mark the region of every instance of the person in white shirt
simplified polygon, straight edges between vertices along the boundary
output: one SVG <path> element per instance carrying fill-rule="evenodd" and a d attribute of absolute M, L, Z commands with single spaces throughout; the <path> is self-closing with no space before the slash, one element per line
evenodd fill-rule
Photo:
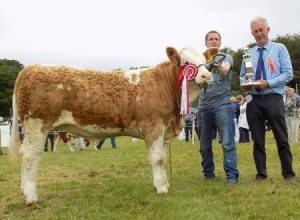
<path fill-rule="evenodd" d="M 240 138 L 239 142 L 242 143 L 248 143 L 250 142 L 249 133 L 249 126 L 247 120 L 246 113 L 247 103 L 245 99 L 242 95 L 237 96 L 241 99 L 240 104 L 240 113 L 238 122 L 238 126 L 240 134 Z"/>

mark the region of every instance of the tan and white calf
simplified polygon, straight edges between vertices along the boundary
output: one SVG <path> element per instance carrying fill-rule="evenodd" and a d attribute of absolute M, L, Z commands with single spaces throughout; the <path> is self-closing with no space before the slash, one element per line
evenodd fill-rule
<path fill-rule="evenodd" d="M 151 68 L 127 72 L 107 72 L 88 70 L 82 70 L 64 67 L 53 67 L 37 65 L 28 66 L 19 73 L 15 85 L 13 97 L 13 123 L 11 141 L 11 151 L 15 156 L 18 152 L 22 155 L 21 174 L 21 189 L 25 196 L 27 204 L 32 204 L 38 201 L 36 186 L 36 180 L 39 160 L 48 132 L 52 130 L 62 130 L 91 140 L 95 139 L 119 136 L 130 136 L 144 140 L 148 151 L 153 173 L 153 184 L 159 194 L 167 193 L 169 185 L 165 168 L 166 160 L 166 144 L 170 143 L 181 130 L 184 125 L 180 114 L 181 100 L 181 89 L 177 84 L 177 80 L 180 66 L 188 62 L 198 65 L 206 63 L 206 57 L 201 53 L 192 49 L 184 49 L 178 53 L 175 48 L 167 48 L 167 53 L 169 60 Z M 195 79 L 188 82 L 190 100 L 193 101 L 199 93 L 199 85 L 205 84 L 211 77 L 210 72 L 203 66 L 199 66 L 199 72 Z M 25 137 L 21 146 L 18 134 L 18 117 L 20 117 L 24 127 Z"/>

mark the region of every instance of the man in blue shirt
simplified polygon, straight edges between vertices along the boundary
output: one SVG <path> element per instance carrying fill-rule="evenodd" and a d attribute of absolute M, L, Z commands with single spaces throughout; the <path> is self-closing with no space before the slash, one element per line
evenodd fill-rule
<path fill-rule="evenodd" d="M 279 157 L 281 161 L 282 174 L 288 183 L 296 184 L 295 175 L 292 166 L 293 159 L 288 141 L 288 137 L 286 123 L 284 115 L 284 109 L 283 96 L 286 83 L 292 79 L 293 73 L 290 57 L 286 47 L 282 44 L 269 41 L 268 35 L 270 30 L 267 20 L 262 17 L 256 17 L 251 20 L 250 26 L 252 34 L 256 41 L 257 45 L 250 49 L 253 72 L 255 76 L 256 84 L 252 86 L 247 86 L 249 94 L 246 98 L 248 103 L 246 112 L 250 130 L 254 144 L 254 148 L 253 153 L 257 172 L 256 176 L 256 180 L 263 180 L 267 178 L 265 143 L 265 120 L 268 120 L 272 129 L 277 144 Z M 242 80 L 245 75 L 245 67 L 243 62 L 240 74 Z"/>
<path fill-rule="evenodd" d="M 221 136 L 221 143 L 223 148 L 224 160 L 224 165 L 223 165 L 226 175 L 227 183 L 237 183 L 238 181 L 239 173 L 237 167 L 237 157 L 234 139 L 234 124 L 232 114 L 230 108 L 230 99 L 231 91 L 230 86 L 231 74 L 231 70 L 233 63 L 232 57 L 227 53 L 225 60 L 222 62 L 215 63 L 212 72 L 214 83 L 200 91 L 199 104 L 199 117 L 201 125 L 200 151 L 202 158 L 202 165 L 204 177 L 207 180 L 215 177 L 212 146 L 212 131 L 214 124 Z M 211 31 L 206 34 L 205 41 L 206 48 L 215 47 L 220 48 L 221 44 L 221 35 L 216 31 Z"/>

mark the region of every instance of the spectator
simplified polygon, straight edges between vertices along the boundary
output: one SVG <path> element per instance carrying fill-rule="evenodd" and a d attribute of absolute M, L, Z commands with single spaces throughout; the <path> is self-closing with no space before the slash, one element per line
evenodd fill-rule
<path fill-rule="evenodd" d="M 236 144 L 239 140 L 240 134 L 239 135 L 238 124 L 238 120 L 240 112 L 239 105 L 236 98 L 234 97 L 230 97 L 230 101 L 231 103 L 230 107 L 232 114 L 234 122 L 234 139 Z"/>
<path fill-rule="evenodd" d="M 102 146 L 106 140 L 106 138 L 102 139 L 100 139 L 96 146 L 97 150 L 101 150 Z M 112 137 L 110 138 L 111 142 L 112 148 L 115 149 L 117 148 L 115 140 L 115 137 Z"/>
<path fill-rule="evenodd" d="M 189 112 L 189 113 L 185 115 L 185 128 L 184 126 L 185 132 L 185 141 L 188 142 L 189 140 L 190 135 L 192 138 L 193 130 L 193 124 L 195 121 L 195 116 L 197 112 L 194 108 L 190 107 Z"/>
<path fill-rule="evenodd" d="M 51 148 L 52 153 L 54 150 L 54 144 L 55 134 L 53 130 L 49 132 L 47 137 L 46 140 L 44 150 L 44 152 L 47 152 L 48 150 L 48 139 L 50 140 Z"/>
<path fill-rule="evenodd" d="M 298 142 L 298 137 L 300 121 L 300 98 L 297 98 L 296 94 L 295 96 L 295 90 L 292 88 L 288 88 L 287 91 L 284 107 L 285 107 L 285 117 L 287 125 L 288 133 L 289 140 L 292 142 Z"/>
<path fill-rule="evenodd" d="M 240 113 L 238 123 L 239 130 L 240 134 L 240 138 L 239 142 L 242 143 L 248 143 L 250 142 L 249 133 L 249 126 L 247 120 L 246 113 L 247 103 L 244 97 L 243 96 L 239 96 L 240 102 Z"/>
<path fill-rule="evenodd" d="M 19 125 L 19 136 L 21 143 L 23 143 L 24 135 L 24 129 L 21 121 L 19 120 L 18 119 Z"/>

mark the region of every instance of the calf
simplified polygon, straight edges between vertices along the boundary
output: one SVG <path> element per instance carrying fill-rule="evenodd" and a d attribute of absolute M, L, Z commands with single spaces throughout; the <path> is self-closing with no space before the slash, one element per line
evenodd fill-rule
<path fill-rule="evenodd" d="M 38 197 L 36 189 L 36 179 L 40 154 L 43 148 L 48 132 L 52 130 L 62 130 L 91 140 L 125 135 L 143 139 L 148 150 L 153 174 L 153 184 L 158 194 L 164 194 L 168 192 L 169 183 L 167 177 L 165 166 L 166 162 L 166 146 L 178 135 L 184 124 L 180 114 L 181 108 L 181 88 L 178 84 L 178 79 L 182 67 L 187 63 L 194 63 L 197 67 L 198 73 L 195 78 L 187 82 L 190 102 L 195 100 L 199 92 L 199 86 L 204 85 L 211 76 L 210 72 L 205 68 L 206 57 L 198 51 L 190 48 L 183 49 L 178 53 L 176 49 L 170 47 L 166 50 L 169 60 L 151 68 L 124 72 L 120 71 L 108 72 L 88 70 L 82 70 L 65 67 L 53 67 L 37 65 L 28 66 L 19 73 L 15 85 L 13 97 L 13 121 L 11 141 L 11 152 L 13 156 L 19 151 L 22 157 L 21 176 L 21 189 L 25 196 L 27 204 L 32 204 L 38 201 Z M 21 146 L 18 135 L 18 116 L 24 125 L 25 137 Z M 217 53 L 216 48 L 210 53 Z"/>

